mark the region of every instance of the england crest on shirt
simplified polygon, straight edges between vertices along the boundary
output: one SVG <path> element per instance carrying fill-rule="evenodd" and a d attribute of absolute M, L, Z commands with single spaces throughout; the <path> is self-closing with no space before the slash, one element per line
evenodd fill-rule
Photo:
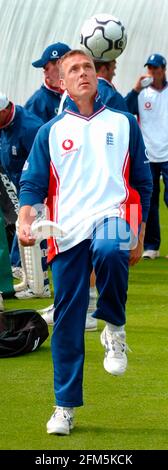
<path fill-rule="evenodd" d="M 13 145 L 12 148 L 12 155 L 16 156 L 17 155 L 17 151 L 16 146 Z"/>
<path fill-rule="evenodd" d="M 106 137 L 106 144 L 111 146 L 112 145 L 114 144 L 114 140 L 113 133 L 111 132 L 107 132 Z"/>

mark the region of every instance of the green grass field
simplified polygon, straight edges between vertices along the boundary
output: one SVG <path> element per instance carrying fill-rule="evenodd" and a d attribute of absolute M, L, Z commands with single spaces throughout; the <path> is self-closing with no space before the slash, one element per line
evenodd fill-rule
<path fill-rule="evenodd" d="M 137 266 L 131 269 L 127 308 L 127 342 L 132 351 L 128 353 L 129 365 L 126 374 L 122 377 L 113 377 L 103 370 L 103 350 L 99 338 L 104 323 L 99 321 L 99 331 L 86 334 L 86 355 L 84 381 L 84 394 L 85 406 L 76 410 L 76 427 L 70 436 L 50 436 L 46 434 L 46 422 L 50 417 L 54 403 L 53 384 L 53 376 L 50 346 L 52 327 L 50 327 L 50 338 L 42 345 L 38 351 L 20 357 L 0 360 L 0 449 L 65 450 L 109 450 L 168 449 L 168 379 L 167 368 L 168 346 L 168 260 L 164 256 L 168 254 L 167 233 L 167 210 L 161 201 L 161 224 L 162 234 L 161 257 L 153 261 L 142 260 Z M 49 305 L 49 300 L 42 300 L 19 301 L 10 299 L 5 301 L 5 309 L 18 308 L 39 308 Z"/>

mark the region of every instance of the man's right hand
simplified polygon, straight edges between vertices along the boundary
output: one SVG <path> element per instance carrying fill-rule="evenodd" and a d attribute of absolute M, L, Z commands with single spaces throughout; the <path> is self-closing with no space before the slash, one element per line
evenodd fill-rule
<path fill-rule="evenodd" d="M 35 238 L 31 236 L 31 225 L 29 224 L 24 223 L 20 223 L 19 226 L 19 237 L 20 243 L 24 246 L 32 246 L 34 245 L 36 240 Z"/>
<path fill-rule="evenodd" d="M 138 93 L 144 88 L 141 83 L 141 81 L 145 78 L 150 77 L 150 75 L 148 74 L 143 74 L 145 75 L 141 75 L 137 81 L 134 87 L 133 86 L 133 90 L 137 92 Z"/>
<path fill-rule="evenodd" d="M 18 235 L 20 242 L 23 246 L 31 246 L 35 244 L 36 239 L 32 236 L 31 231 L 31 226 L 36 216 L 36 211 L 30 206 L 24 206 L 20 209 L 19 214 L 19 220 Z"/>

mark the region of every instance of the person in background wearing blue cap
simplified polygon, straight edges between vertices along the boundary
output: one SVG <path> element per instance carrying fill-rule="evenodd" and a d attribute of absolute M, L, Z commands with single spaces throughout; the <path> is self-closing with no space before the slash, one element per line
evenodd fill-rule
<path fill-rule="evenodd" d="M 164 200 L 167 207 L 168 205 L 168 132 L 167 128 L 168 118 L 168 83 L 166 77 L 166 60 L 161 54 L 151 54 L 146 62 L 144 66 L 147 67 L 147 75 L 142 75 L 138 80 L 134 88 L 125 98 L 129 111 L 138 116 L 139 121 L 146 146 L 153 180 L 153 190 L 148 218 L 146 228 L 143 258 L 146 259 L 154 259 L 159 257 L 159 249 L 161 241 L 159 215 L 160 177 L 162 174 L 164 186 Z"/>
<path fill-rule="evenodd" d="M 40 88 L 29 98 L 25 105 L 26 109 L 37 115 L 42 119 L 44 123 L 48 121 L 57 115 L 58 110 L 62 93 L 59 86 L 59 60 L 66 52 L 70 51 L 70 47 L 66 44 L 59 42 L 49 45 L 44 51 L 40 59 L 31 64 L 36 68 L 43 68 L 44 74 L 44 82 Z"/>

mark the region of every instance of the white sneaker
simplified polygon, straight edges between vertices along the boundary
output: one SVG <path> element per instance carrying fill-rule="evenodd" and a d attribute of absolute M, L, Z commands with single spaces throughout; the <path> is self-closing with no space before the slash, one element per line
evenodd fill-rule
<path fill-rule="evenodd" d="M 18 299 L 22 299 L 21 300 L 29 298 L 47 298 L 51 297 L 51 294 L 49 286 L 45 286 L 42 294 L 36 294 L 29 288 L 26 289 L 15 293 L 15 297 Z"/>
<path fill-rule="evenodd" d="M 54 309 L 54 304 L 51 304 L 50 306 L 44 309 L 38 310 L 37 309 L 38 313 L 42 314 L 43 313 L 42 317 L 46 322 L 49 325 L 53 325 L 54 321 L 54 313 L 55 307 Z"/>
<path fill-rule="evenodd" d="M 142 253 L 142 258 L 145 259 L 154 259 L 159 258 L 160 254 L 159 250 L 144 250 L 143 255 Z"/>
<path fill-rule="evenodd" d="M 0 312 L 3 312 L 4 310 L 3 298 L 1 292 L 0 294 Z"/>
<path fill-rule="evenodd" d="M 19 279 L 22 280 L 23 276 L 23 271 L 21 267 L 12 266 L 12 275 L 15 279 Z"/>
<path fill-rule="evenodd" d="M 93 317 L 92 318 L 92 314 L 88 312 L 87 313 L 86 317 L 85 330 L 88 331 L 96 331 L 97 329 L 97 319 Z"/>
<path fill-rule="evenodd" d="M 53 414 L 50 419 L 47 423 L 47 433 L 50 434 L 55 434 L 68 435 L 73 428 L 74 426 L 74 421 L 73 423 L 74 417 L 74 408 L 62 407 L 57 406 L 54 413 Z"/>
<path fill-rule="evenodd" d="M 114 326 L 109 323 L 107 323 L 100 337 L 101 343 L 106 349 L 104 361 L 104 366 L 105 370 L 113 375 L 120 375 L 124 373 L 127 367 L 127 359 L 126 352 L 127 348 L 126 343 L 126 334 L 124 330 L 114 331 Z"/>
<path fill-rule="evenodd" d="M 53 325 L 54 321 L 54 304 L 53 304 L 48 307 L 44 309 L 36 310 L 39 311 L 37 312 L 41 314 L 43 313 L 42 317 L 46 322 L 49 325 Z M 97 329 L 97 319 L 92 317 L 92 315 L 91 314 L 87 312 L 85 328 L 88 331 L 96 331 Z"/>

